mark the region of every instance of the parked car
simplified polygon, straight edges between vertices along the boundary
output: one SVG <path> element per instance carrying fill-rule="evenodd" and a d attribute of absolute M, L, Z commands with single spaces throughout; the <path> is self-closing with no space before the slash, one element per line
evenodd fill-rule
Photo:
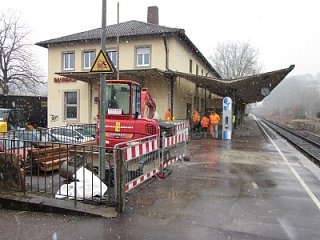
<path fill-rule="evenodd" d="M 24 141 L 26 141 L 35 146 L 37 146 L 42 142 L 59 142 L 59 140 L 58 139 L 47 132 L 45 132 L 34 130 L 23 130 L 21 131 L 15 131 L 11 132 L 11 135 L 15 136 L 14 137 Z"/>
<path fill-rule="evenodd" d="M 66 143 L 80 143 L 94 140 L 95 139 L 90 131 L 88 131 L 82 126 L 69 126 L 65 127 L 57 127 L 51 128 L 48 130 L 49 134 L 50 134 L 61 142 Z"/>
<path fill-rule="evenodd" d="M 0 141 L 0 153 L 4 153 L 6 155 L 15 155 L 20 157 L 21 158 L 26 158 L 28 153 L 28 151 L 27 151 L 29 146 L 28 144 L 18 139 L 1 138 Z"/>
<path fill-rule="evenodd" d="M 86 133 L 86 135 L 91 136 L 94 138 L 96 137 L 96 124 L 84 124 L 83 127 Z"/>

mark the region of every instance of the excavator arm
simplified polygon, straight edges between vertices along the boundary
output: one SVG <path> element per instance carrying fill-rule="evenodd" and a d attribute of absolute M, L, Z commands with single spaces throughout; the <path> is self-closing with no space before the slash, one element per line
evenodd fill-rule
<path fill-rule="evenodd" d="M 154 114 L 155 114 L 156 109 L 156 105 L 153 99 L 152 98 L 150 93 L 147 88 L 143 88 L 141 92 L 141 116 L 142 118 L 153 119 Z"/>

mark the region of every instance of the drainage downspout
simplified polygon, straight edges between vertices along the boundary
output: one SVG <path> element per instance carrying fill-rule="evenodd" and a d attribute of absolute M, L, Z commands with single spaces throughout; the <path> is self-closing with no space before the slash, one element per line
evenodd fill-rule
<path fill-rule="evenodd" d="M 171 110 L 171 115 L 173 116 L 174 109 L 173 106 L 173 94 L 174 82 L 174 78 L 172 75 L 169 80 L 168 87 L 169 96 L 168 97 L 168 106 L 170 106 Z M 165 50 L 165 69 L 168 71 L 170 71 L 169 64 L 169 55 L 168 40 L 166 34 L 163 34 L 163 39 Z"/>
<path fill-rule="evenodd" d="M 88 100 L 89 98 L 88 109 L 88 119 L 89 123 L 92 123 L 92 113 L 93 97 L 92 82 L 90 79 L 88 83 L 89 85 L 89 89 L 88 96 L 89 94 Z"/>
<path fill-rule="evenodd" d="M 164 33 L 163 38 L 165 50 L 165 66 L 166 70 L 170 71 L 168 70 L 170 70 L 169 67 L 169 51 L 168 44 L 168 40 L 165 34 Z"/>

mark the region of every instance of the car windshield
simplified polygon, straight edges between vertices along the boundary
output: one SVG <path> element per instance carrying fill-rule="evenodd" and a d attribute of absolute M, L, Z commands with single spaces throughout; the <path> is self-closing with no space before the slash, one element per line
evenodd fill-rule
<path fill-rule="evenodd" d="M 8 109 L 0 109 L 0 119 L 6 119 L 8 116 L 10 110 Z"/>
<path fill-rule="evenodd" d="M 94 133 L 91 132 L 90 129 L 80 128 L 75 129 L 77 132 L 84 136 L 90 136 L 91 137 Z"/>
<path fill-rule="evenodd" d="M 34 132 L 23 132 L 19 134 L 18 137 L 21 140 L 40 141 L 45 142 L 52 142 L 56 140 L 55 138 L 50 135 L 46 133 Z"/>

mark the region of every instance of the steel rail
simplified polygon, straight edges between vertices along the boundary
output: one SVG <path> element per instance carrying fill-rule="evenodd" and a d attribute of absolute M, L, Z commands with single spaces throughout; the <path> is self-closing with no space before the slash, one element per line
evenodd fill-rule
<path fill-rule="evenodd" d="M 299 131 L 295 129 L 290 128 L 289 126 L 272 121 L 260 118 L 260 120 L 280 135 L 286 139 L 299 149 L 304 153 L 316 161 L 317 164 L 320 164 L 320 137 L 317 136 L 309 132 L 305 131 Z"/>

